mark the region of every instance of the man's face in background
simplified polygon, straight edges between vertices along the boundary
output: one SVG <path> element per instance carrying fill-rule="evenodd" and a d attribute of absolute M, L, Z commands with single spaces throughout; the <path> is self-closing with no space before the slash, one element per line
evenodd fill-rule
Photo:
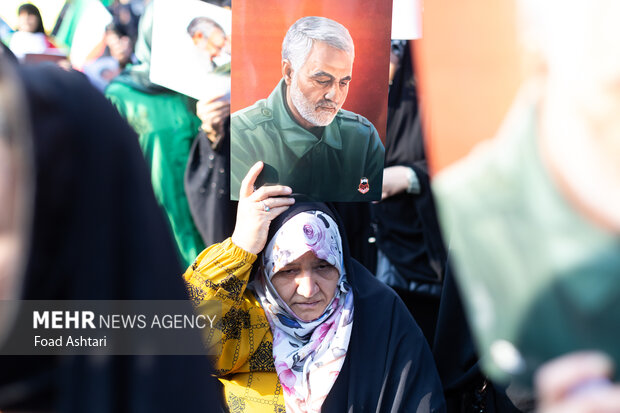
<path fill-rule="evenodd" d="M 225 33 L 218 29 L 214 29 L 209 36 L 205 36 L 202 32 L 198 32 L 194 35 L 192 39 L 196 47 L 209 56 L 210 60 L 212 60 L 219 56 L 227 45 L 227 41 Z"/>
<path fill-rule="evenodd" d="M 352 74 L 353 56 L 342 50 L 330 46 L 324 42 L 316 41 L 313 46 L 304 64 L 297 70 L 291 70 L 293 76 L 285 77 L 288 87 L 287 102 L 297 121 L 304 127 L 326 126 L 332 122 L 336 114 L 345 102 L 347 95 Z"/>

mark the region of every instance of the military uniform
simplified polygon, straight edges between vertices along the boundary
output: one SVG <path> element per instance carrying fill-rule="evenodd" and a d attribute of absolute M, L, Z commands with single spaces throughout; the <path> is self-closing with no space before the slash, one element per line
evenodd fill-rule
<path fill-rule="evenodd" d="M 256 185 L 277 183 L 290 186 L 294 193 L 304 194 L 312 199 L 324 201 L 362 201 L 379 200 L 381 196 L 384 149 L 375 127 L 363 116 L 341 109 L 332 122 L 323 129 L 320 138 L 298 124 L 290 115 L 285 102 L 286 85 L 282 79 L 269 97 L 258 101 L 254 105 L 233 113 L 231 123 L 231 195 L 237 200 L 241 182 L 252 165 L 260 160 L 266 164 Z"/>

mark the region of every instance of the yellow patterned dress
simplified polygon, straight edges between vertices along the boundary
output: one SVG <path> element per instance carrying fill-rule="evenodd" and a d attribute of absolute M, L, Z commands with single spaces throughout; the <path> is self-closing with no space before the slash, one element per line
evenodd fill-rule
<path fill-rule="evenodd" d="M 214 323 L 221 332 L 221 353 L 213 360 L 218 378 L 223 383 L 226 401 L 231 412 L 285 412 L 282 389 L 276 373 L 273 358 L 273 337 L 265 313 L 254 295 L 246 289 L 253 264 L 257 256 L 247 252 L 233 244 L 230 238 L 223 242 L 207 248 L 197 258 L 193 265 L 185 272 L 184 276 L 190 296 L 197 305 L 197 312 L 208 311 L 208 305 L 204 303 L 214 300 L 222 303 L 222 318 Z"/>

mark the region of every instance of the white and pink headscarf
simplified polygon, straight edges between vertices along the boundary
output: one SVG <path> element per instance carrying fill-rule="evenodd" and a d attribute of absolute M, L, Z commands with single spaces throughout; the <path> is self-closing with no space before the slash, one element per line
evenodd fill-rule
<path fill-rule="evenodd" d="M 276 371 L 282 387 L 287 412 L 319 412 L 343 365 L 350 340 L 353 322 L 353 292 L 346 279 L 345 267 L 343 262 L 342 243 L 337 224 L 328 214 L 320 211 L 304 211 L 291 218 L 278 230 L 264 250 L 261 266 L 261 273 L 252 287 L 259 299 L 269 321 L 274 338 L 273 353 Z M 299 258 L 308 251 L 312 251 L 316 256 L 334 266 L 339 272 L 340 276 L 334 297 L 321 316 L 314 320 L 306 322 L 298 318 L 279 296 L 271 282 L 272 276 L 285 266 Z"/>

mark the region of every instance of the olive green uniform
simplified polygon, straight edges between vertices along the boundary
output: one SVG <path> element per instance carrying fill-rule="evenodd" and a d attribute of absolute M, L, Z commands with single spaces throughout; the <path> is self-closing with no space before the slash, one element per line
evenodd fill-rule
<path fill-rule="evenodd" d="M 285 102 L 286 83 L 282 80 L 267 99 L 258 100 L 254 105 L 233 113 L 231 123 L 231 194 L 234 199 L 238 199 L 240 184 L 250 167 L 260 160 L 266 164 L 256 186 L 265 183 L 277 183 L 290 186 L 294 193 L 303 194 L 315 200 L 328 201 L 364 201 L 379 200 L 381 196 L 384 149 L 375 127 L 363 116 L 341 109 L 332 122 L 323 128 L 320 137 L 299 125 L 290 115 Z"/>
<path fill-rule="evenodd" d="M 597 348 L 620 360 L 617 328 L 620 324 L 620 253 L 620 236 L 588 219 L 562 191 L 544 162 L 537 133 L 540 127 L 536 106 L 528 102 L 512 109 L 507 121 L 500 129 L 500 136 L 476 148 L 469 156 L 437 175 L 433 183 L 433 191 L 437 200 L 444 238 L 449 243 L 451 260 L 457 268 L 456 274 L 486 372 L 497 380 L 507 380 L 507 373 L 522 374 L 519 378 L 530 381 L 533 370 L 542 362 L 558 355 L 581 349 Z"/>

